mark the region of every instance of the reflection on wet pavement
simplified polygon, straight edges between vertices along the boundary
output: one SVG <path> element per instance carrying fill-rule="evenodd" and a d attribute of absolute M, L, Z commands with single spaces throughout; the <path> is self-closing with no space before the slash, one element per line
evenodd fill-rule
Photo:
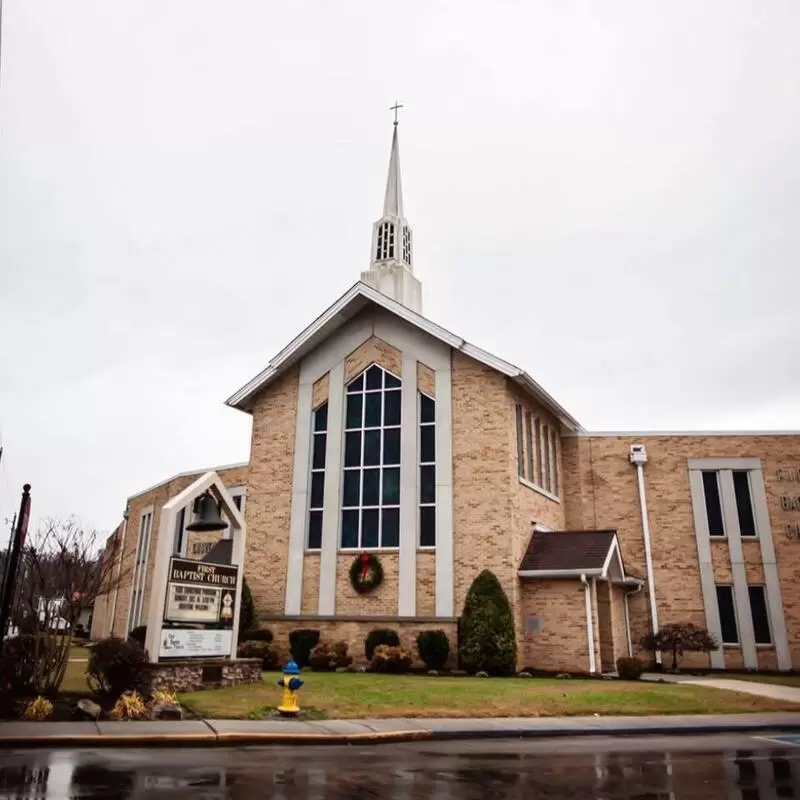
<path fill-rule="evenodd" d="M 345 798 L 390 798 L 394 800 L 435 800 L 560 798 L 610 800 L 768 800 L 800 797 L 800 747 L 778 747 L 773 743 L 740 737 L 733 743 L 694 738 L 695 748 L 670 740 L 533 741 L 479 742 L 368 747 L 232 748 L 70 751 L 19 750 L 0 754 L 0 800 L 59 798 L 102 798 L 109 800 L 136 798 L 186 798 L 208 800 L 267 798 L 271 800 L 321 800 Z"/>

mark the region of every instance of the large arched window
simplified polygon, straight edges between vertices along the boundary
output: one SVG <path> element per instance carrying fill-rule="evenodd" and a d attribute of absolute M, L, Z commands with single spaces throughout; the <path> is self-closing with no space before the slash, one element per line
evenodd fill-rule
<path fill-rule="evenodd" d="M 342 501 L 341 547 L 354 549 L 375 548 L 395 548 L 399 546 L 401 389 L 400 379 L 377 365 L 373 365 L 347 386 Z"/>

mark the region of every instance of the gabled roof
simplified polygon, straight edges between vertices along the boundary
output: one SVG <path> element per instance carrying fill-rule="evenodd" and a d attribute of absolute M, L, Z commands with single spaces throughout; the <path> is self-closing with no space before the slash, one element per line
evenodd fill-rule
<path fill-rule="evenodd" d="M 614 578 L 617 583 L 640 583 L 639 579 L 626 573 L 620 551 L 616 531 L 612 530 L 582 531 L 534 531 L 518 569 L 519 578 L 538 578 L 542 579 L 587 577 Z"/>
<path fill-rule="evenodd" d="M 255 396 L 370 304 L 380 307 L 464 354 L 505 375 L 516 383 L 558 418 L 562 425 L 570 431 L 582 431 L 582 426 L 536 382 L 523 370 L 467 342 L 463 339 L 363 283 L 359 282 L 353 286 L 270 361 L 264 370 L 226 400 L 226 405 L 244 411 L 250 411 Z"/>

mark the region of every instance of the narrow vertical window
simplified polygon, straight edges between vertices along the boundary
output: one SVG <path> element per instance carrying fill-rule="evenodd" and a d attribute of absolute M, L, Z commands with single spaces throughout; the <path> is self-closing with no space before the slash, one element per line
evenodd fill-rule
<path fill-rule="evenodd" d="M 714 471 L 702 471 L 702 477 L 709 534 L 712 537 L 725 537 L 725 532 L 721 504 L 718 477 L 718 473 Z"/>
<path fill-rule="evenodd" d="M 537 485 L 542 486 L 544 485 L 543 451 L 542 446 L 541 425 L 540 420 L 537 416 L 534 421 L 535 450 L 538 475 Z"/>
<path fill-rule="evenodd" d="M 186 510 L 186 506 L 180 509 L 177 515 L 173 550 L 175 554 L 182 554 L 185 522 Z"/>
<path fill-rule="evenodd" d="M 765 591 L 765 587 L 761 585 L 754 585 L 748 587 L 751 612 L 755 640 L 756 644 L 768 645 L 772 643 L 768 612 Z"/>
<path fill-rule="evenodd" d="M 131 602 L 129 614 L 128 628 L 131 630 L 140 624 L 143 606 L 151 534 L 153 517 L 153 511 L 149 510 L 141 515 L 138 536 L 133 578 Z"/>
<path fill-rule="evenodd" d="M 552 479 L 551 488 L 552 494 L 558 496 L 559 491 L 558 472 L 558 458 L 557 454 L 558 450 L 557 443 L 558 439 L 557 438 L 556 429 L 550 429 L 551 445 L 550 449 L 552 462 Z"/>
<path fill-rule="evenodd" d="M 739 636 L 734 602 L 733 589 L 732 585 L 716 585 L 716 592 L 719 611 L 722 643 L 727 644 L 739 644 Z"/>
<path fill-rule="evenodd" d="M 527 478 L 531 483 L 535 483 L 534 464 L 533 435 L 532 428 L 532 416 L 530 412 L 526 410 L 525 415 L 526 454 Z"/>
<path fill-rule="evenodd" d="M 435 442 L 435 400 L 421 393 L 419 393 L 419 451 L 420 455 L 419 478 L 419 511 L 420 517 L 419 526 L 420 536 L 419 547 L 434 547 L 436 543 L 436 465 Z"/>
<path fill-rule="evenodd" d="M 542 477 L 542 486 L 546 491 L 551 492 L 551 476 L 550 437 L 550 428 L 545 424 L 542 431 L 544 471 Z"/>
<path fill-rule="evenodd" d="M 312 443 L 309 503 L 309 516 L 307 542 L 307 550 L 317 550 L 321 549 L 322 537 L 323 513 L 328 412 L 328 404 L 324 403 L 314 411 L 312 429 Z"/>
<path fill-rule="evenodd" d="M 733 471 L 733 477 L 734 491 L 741 537 L 755 537 L 757 534 L 754 516 L 749 476 L 748 471 Z"/>
<path fill-rule="evenodd" d="M 346 400 L 341 532 L 340 547 L 345 548 L 395 548 L 399 546 L 401 385 L 400 379 L 375 364 L 348 385 Z"/>
<path fill-rule="evenodd" d="M 524 463 L 523 440 L 523 420 L 522 407 L 516 403 L 515 410 L 516 433 L 517 451 L 517 458 L 518 474 L 520 477 L 524 477 Z"/>

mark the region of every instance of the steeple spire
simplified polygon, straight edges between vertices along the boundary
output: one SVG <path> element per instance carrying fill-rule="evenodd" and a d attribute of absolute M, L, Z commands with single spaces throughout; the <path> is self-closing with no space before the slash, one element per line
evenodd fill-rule
<path fill-rule="evenodd" d="M 416 312 L 421 314 L 421 284 L 413 274 L 412 259 L 412 231 L 403 213 L 402 186 L 400 167 L 397 112 L 403 105 L 396 103 L 391 108 L 395 114 L 388 172 L 384 200 L 383 215 L 373 226 L 370 269 L 360 275 L 362 281 Z"/>

